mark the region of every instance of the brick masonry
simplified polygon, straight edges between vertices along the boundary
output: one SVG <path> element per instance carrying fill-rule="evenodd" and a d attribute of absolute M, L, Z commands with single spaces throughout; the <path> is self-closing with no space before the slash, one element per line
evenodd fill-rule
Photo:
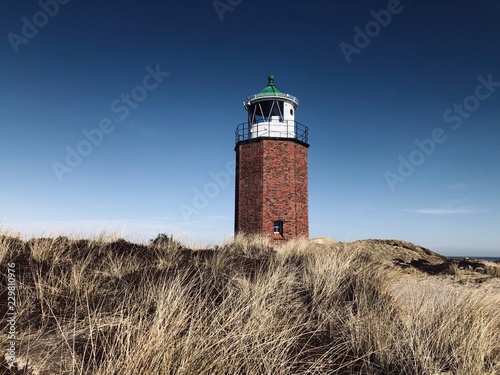
<path fill-rule="evenodd" d="M 286 240 L 297 237 L 308 237 L 309 233 L 308 222 L 308 170 L 307 159 L 308 145 L 293 139 L 271 138 L 259 138 L 237 143 L 236 148 L 236 183 L 235 232 L 254 233 L 260 233 L 266 235 L 273 235 L 273 227 L 274 221 L 283 220 L 283 238 L 274 238 Z"/>

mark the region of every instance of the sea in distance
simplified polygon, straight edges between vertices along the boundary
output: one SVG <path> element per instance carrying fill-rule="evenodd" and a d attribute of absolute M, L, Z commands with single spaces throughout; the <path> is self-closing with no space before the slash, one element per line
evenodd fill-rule
<path fill-rule="evenodd" d="M 448 256 L 448 258 L 459 259 L 469 258 L 470 259 L 474 259 L 487 261 L 500 262 L 500 257 L 476 256 Z"/>

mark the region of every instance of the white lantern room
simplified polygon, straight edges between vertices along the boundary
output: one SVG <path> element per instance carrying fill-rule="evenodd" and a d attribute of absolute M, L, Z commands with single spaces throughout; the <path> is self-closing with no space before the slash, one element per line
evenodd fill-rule
<path fill-rule="evenodd" d="M 264 137 L 283 138 L 297 138 L 297 131 L 295 119 L 295 112 L 298 107 L 299 103 L 298 99 L 291 95 L 284 93 L 275 86 L 274 81 L 274 76 L 270 75 L 268 78 L 268 84 L 261 92 L 250 97 L 244 102 L 244 106 L 248 113 L 248 129 L 245 138 L 248 139 Z"/>

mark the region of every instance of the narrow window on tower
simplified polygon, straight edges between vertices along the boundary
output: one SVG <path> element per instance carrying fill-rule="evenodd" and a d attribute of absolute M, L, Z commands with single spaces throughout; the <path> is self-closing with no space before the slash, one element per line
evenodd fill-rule
<path fill-rule="evenodd" d="M 273 230 L 274 233 L 283 236 L 283 221 L 274 221 Z"/>

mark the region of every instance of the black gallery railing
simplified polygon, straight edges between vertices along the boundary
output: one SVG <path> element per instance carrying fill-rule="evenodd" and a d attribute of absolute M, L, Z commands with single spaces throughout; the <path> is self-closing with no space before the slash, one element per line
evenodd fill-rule
<path fill-rule="evenodd" d="M 305 143 L 308 143 L 308 127 L 296 121 L 282 121 L 278 122 L 274 121 L 263 121 L 259 122 L 251 123 L 248 122 L 239 124 L 236 129 L 235 134 L 235 143 L 251 139 L 266 137 L 289 138 L 293 138 Z"/>

